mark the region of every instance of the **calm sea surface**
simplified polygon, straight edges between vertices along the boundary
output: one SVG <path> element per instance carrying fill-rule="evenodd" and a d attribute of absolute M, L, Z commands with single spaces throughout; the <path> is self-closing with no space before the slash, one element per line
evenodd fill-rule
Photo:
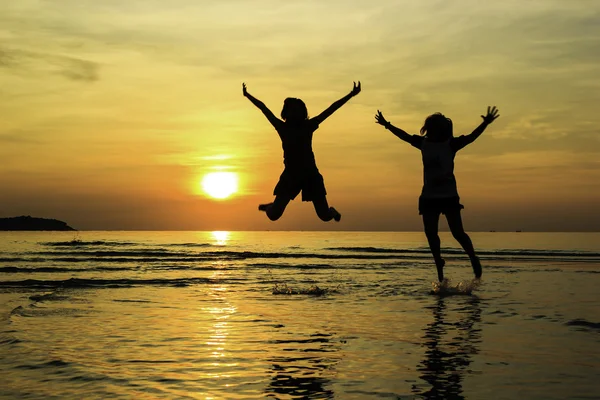
<path fill-rule="evenodd" d="M 441 296 L 430 294 L 435 271 L 423 233 L 319 232 L 131 232 L 0 233 L 0 398 L 65 399 L 262 399 L 600 399 L 600 233 L 472 233 L 472 237 L 484 265 L 483 283 L 470 295 Z M 456 283 L 473 278 L 468 259 L 449 235 L 442 233 L 447 276 Z"/>

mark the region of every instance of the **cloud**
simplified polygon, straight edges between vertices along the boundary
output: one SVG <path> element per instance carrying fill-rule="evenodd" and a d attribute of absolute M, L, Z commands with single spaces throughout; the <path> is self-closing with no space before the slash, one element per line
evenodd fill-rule
<path fill-rule="evenodd" d="M 252 92 L 277 112 L 287 94 L 304 98 L 313 116 L 347 92 L 353 80 L 361 79 L 364 91 L 327 122 L 315 137 L 314 150 L 332 192 L 343 192 L 349 205 L 363 194 L 388 199 L 416 195 L 422 175 L 418 151 L 401 142 L 373 122 L 373 115 L 378 108 L 396 125 L 410 132 L 417 132 L 426 116 L 438 110 L 453 118 L 457 134 L 467 133 L 477 126 L 487 104 L 497 104 L 502 115 L 476 143 L 461 152 L 456 164 L 474 201 L 481 195 L 476 188 L 487 176 L 496 177 L 512 195 L 525 201 L 530 188 L 539 188 L 544 196 L 557 191 L 552 177 L 558 173 L 576 193 L 591 189 L 587 179 L 596 179 L 600 116 L 595 110 L 600 102 L 600 52 L 600 3 L 590 1 L 564 0 L 484 2 L 478 1 L 346 0 L 287 2 L 272 0 L 171 0 L 85 1 L 81 0 L 24 0 L 0 2 L 0 111 L 5 117 L 0 137 L 7 159 L 5 166 L 57 176 L 96 174 L 86 187 L 92 192 L 107 187 L 124 191 L 130 183 L 114 182 L 111 175 L 139 166 L 134 179 L 153 181 L 146 167 L 175 168 L 165 176 L 165 182 L 176 181 L 204 169 L 226 166 L 244 171 L 261 186 L 276 178 L 281 166 L 281 144 L 263 116 L 240 96 L 240 83 L 246 79 Z M 64 168 L 61 156 L 70 153 L 72 166 Z M 216 154 L 231 154 L 231 160 L 213 159 Z M 48 143 L 24 143 L 40 137 Z M 75 86 L 70 82 L 95 83 Z"/>
<path fill-rule="evenodd" d="M 30 74 L 34 75 L 43 74 L 57 74 L 71 80 L 87 82 L 96 82 L 99 78 L 99 65 L 94 62 L 75 57 L 17 49 L 7 48 L 0 48 L 0 67 L 8 69 L 20 74 Z"/>
<path fill-rule="evenodd" d="M 13 130 L 9 130 L 4 132 L 0 132 L 0 143 L 6 146 L 9 145 L 13 145 L 17 146 L 22 145 L 41 145 L 46 144 L 49 142 L 48 138 L 44 138 L 40 132 L 30 131 L 22 129 L 17 129 Z M 0 153 L 7 150 L 6 148 L 0 149 Z M 6 158 L 6 153 L 2 155 Z M 18 154 L 13 155 L 18 157 Z M 12 148 L 9 150 L 13 150 Z"/>
<path fill-rule="evenodd" d="M 98 64 L 87 60 L 83 60 L 71 58 L 65 58 L 61 61 L 64 67 L 60 73 L 69 79 L 78 81 L 91 82 L 97 81 L 99 79 L 98 70 L 99 69 Z"/>

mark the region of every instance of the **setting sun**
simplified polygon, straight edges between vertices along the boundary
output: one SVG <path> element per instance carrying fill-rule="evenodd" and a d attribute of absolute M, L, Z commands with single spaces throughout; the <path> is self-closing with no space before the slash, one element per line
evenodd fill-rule
<path fill-rule="evenodd" d="M 213 172 L 205 175 L 202 180 L 201 185 L 204 192 L 209 196 L 216 199 L 224 199 L 229 197 L 238 191 L 238 179 L 237 174 L 230 172 Z"/>

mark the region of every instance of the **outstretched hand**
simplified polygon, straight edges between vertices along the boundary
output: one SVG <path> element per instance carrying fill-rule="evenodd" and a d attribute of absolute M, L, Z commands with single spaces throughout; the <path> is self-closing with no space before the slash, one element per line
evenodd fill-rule
<path fill-rule="evenodd" d="M 247 93 L 247 88 L 245 83 L 242 84 L 243 94 L 245 96 L 247 96 L 248 92 Z"/>
<path fill-rule="evenodd" d="M 351 92 L 350 92 L 352 96 L 355 96 L 360 93 L 361 89 L 361 84 L 359 80 L 357 85 L 356 82 L 353 82 L 353 88 Z"/>
<path fill-rule="evenodd" d="M 385 127 L 388 126 L 389 122 L 385 119 L 381 111 L 378 110 L 376 115 L 375 116 L 376 123 L 377 123 Z"/>
<path fill-rule="evenodd" d="M 499 117 L 498 110 L 495 105 L 492 107 L 488 106 L 487 108 L 487 112 L 486 116 L 482 115 L 481 116 L 483 120 L 486 124 L 490 124 L 496 119 Z"/>

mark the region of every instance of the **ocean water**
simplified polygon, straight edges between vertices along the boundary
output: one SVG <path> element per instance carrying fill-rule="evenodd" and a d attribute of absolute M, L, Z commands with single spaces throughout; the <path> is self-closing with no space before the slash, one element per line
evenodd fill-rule
<path fill-rule="evenodd" d="M 600 399 L 600 233 L 471 233 L 485 270 L 481 284 L 470 294 L 435 295 L 431 293 L 435 270 L 422 233 L 330 232 L 139 232 L 0 233 L 0 398 L 16 399 L 444 399 Z M 447 275 L 454 283 L 469 283 L 473 276 L 467 259 L 448 234 L 442 233 Z"/>

